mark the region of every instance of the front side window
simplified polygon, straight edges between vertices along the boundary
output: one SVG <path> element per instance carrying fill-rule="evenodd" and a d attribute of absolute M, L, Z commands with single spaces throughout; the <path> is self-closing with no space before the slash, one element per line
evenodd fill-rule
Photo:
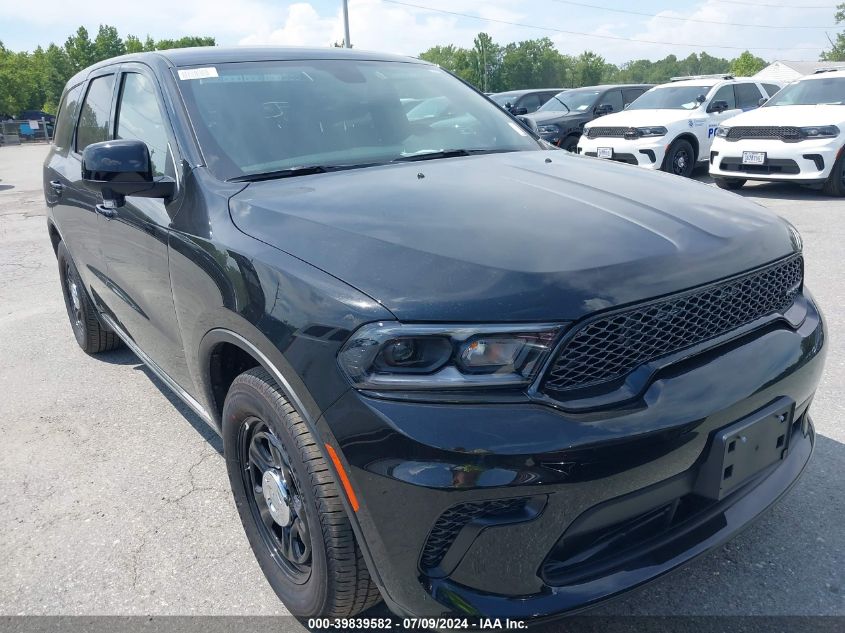
<path fill-rule="evenodd" d="M 610 90 L 602 96 L 598 105 L 609 104 L 612 108 L 611 112 L 621 112 L 624 108 L 622 94 L 620 90 Z"/>
<path fill-rule="evenodd" d="M 536 94 L 528 94 L 519 102 L 517 107 L 524 108 L 530 113 L 536 111 L 541 105 L 539 96 Z"/>
<path fill-rule="evenodd" d="M 759 106 L 759 102 L 762 96 L 755 83 L 739 83 L 735 85 L 735 91 L 737 106 L 742 109 L 751 109 Z"/>
<path fill-rule="evenodd" d="M 109 120 L 114 84 L 114 75 L 106 75 L 92 79 L 82 106 L 77 129 L 76 144 L 76 152 L 82 152 L 89 144 L 108 140 L 109 130 Z"/>
<path fill-rule="evenodd" d="M 154 175 L 159 176 L 165 174 L 168 151 L 168 137 L 155 90 L 151 82 L 146 76 L 136 73 L 128 73 L 124 75 L 117 113 L 116 139 L 136 139 L 144 142 L 149 148 Z"/>
<path fill-rule="evenodd" d="M 640 96 L 644 93 L 644 89 L 625 89 L 623 91 L 624 107 L 628 107 L 632 103 Z"/>
<path fill-rule="evenodd" d="M 845 77 L 827 77 L 801 80 L 788 85 L 778 92 L 766 103 L 765 107 L 792 105 L 818 105 L 822 104 L 833 105 L 845 105 Z"/>
<path fill-rule="evenodd" d="M 711 105 L 717 101 L 723 101 L 727 103 L 727 109 L 736 109 L 737 105 L 734 90 L 734 86 L 729 84 L 730 85 L 725 85 L 718 89 L 711 101 Z"/>
<path fill-rule="evenodd" d="M 208 166 L 219 179 L 246 178 L 302 168 L 351 168 L 411 159 L 448 152 L 496 152 L 540 149 L 537 142 L 502 110 L 440 68 L 426 64 L 398 62 L 338 60 L 285 61 L 229 63 L 202 72 L 203 77 L 177 80 Z"/>
<path fill-rule="evenodd" d="M 81 97 L 83 85 L 80 84 L 67 91 L 61 104 L 57 118 L 55 131 L 53 142 L 57 150 L 62 151 L 69 147 L 71 142 L 74 125 L 74 117 L 77 112 L 78 104 Z"/>
<path fill-rule="evenodd" d="M 685 85 L 669 85 L 651 89 L 638 98 L 629 106 L 628 110 L 655 109 L 668 109 L 693 110 L 699 107 L 710 90 L 709 86 Z"/>
<path fill-rule="evenodd" d="M 769 97 L 774 96 L 781 89 L 779 85 L 773 84 L 763 84 L 763 86 L 767 92 Z"/>

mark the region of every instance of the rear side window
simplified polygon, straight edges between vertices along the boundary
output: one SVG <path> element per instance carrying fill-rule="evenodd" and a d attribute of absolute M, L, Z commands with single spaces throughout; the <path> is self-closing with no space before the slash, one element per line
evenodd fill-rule
<path fill-rule="evenodd" d="M 721 87 L 716 93 L 711 101 L 711 104 L 717 101 L 725 101 L 728 105 L 728 109 L 733 109 L 737 108 L 733 85 L 729 84 Z"/>
<path fill-rule="evenodd" d="M 519 102 L 518 107 L 526 108 L 529 113 L 536 111 L 540 106 L 541 104 L 539 96 L 536 94 L 528 94 L 522 98 Z"/>
<path fill-rule="evenodd" d="M 89 144 L 108 140 L 109 124 L 109 117 L 113 92 L 114 78 L 112 74 L 92 79 L 82 106 L 77 129 L 76 144 L 76 152 L 82 152 Z"/>
<path fill-rule="evenodd" d="M 742 109 L 751 109 L 759 106 L 759 102 L 762 97 L 755 83 L 739 83 L 735 85 L 735 91 L 737 106 Z"/>
<path fill-rule="evenodd" d="M 764 88 L 768 94 L 768 97 L 772 97 L 781 89 L 780 86 L 773 84 L 762 84 Z"/>
<path fill-rule="evenodd" d="M 624 105 L 626 107 L 644 93 L 645 89 L 626 89 L 622 91 L 623 95 Z"/>
<path fill-rule="evenodd" d="M 78 105 L 81 96 L 83 84 L 80 84 L 67 91 L 60 106 L 56 122 L 56 127 L 53 142 L 56 149 L 60 151 L 65 150 L 70 146 L 74 124 L 74 116 L 77 111 Z"/>
<path fill-rule="evenodd" d="M 166 129 L 154 87 L 146 76 L 136 73 L 128 73 L 124 76 L 118 108 L 116 138 L 141 140 L 147 145 L 150 152 L 154 175 L 163 175 L 166 169 L 168 150 L 168 139 Z"/>

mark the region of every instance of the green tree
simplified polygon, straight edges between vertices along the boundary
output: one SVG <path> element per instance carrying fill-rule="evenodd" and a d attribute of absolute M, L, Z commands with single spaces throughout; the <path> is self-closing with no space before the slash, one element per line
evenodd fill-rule
<path fill-rule="evenodd" d="M 481 32 L 474 38 L 473 47 L 468 54 L 469 70 L 469 76 L 468 80 L 484 92 L 496 91 L 500 89 L 500 79 L 499 75 L 502 55 L 501 47 L 494 42 L 489 34 Z"/>
<path fill-rule="evenodd" d="M 100 25 L 97 35 L 93 43 L 95 59 L 98 61 L 125 54 L 126 52 L 126 47 L 123 41 L 120 37 L 116 28 L 112 26 L 104 25 Z"/>
<path fill-rule="evenodd" d="M 90 39 L 87 30 L 81 25 L 74 35 L 70 36 L 65 43 L 65 50 L 69 59 L 72 71 L 77 72 L 97 61 L 94 45 Z"/>
<path fill-rule="evenodd" d="M 835 40 L 828 38 L 831 45 L 831 49 L 822 53 L 819 58 L 824 61 L 845 61 L 845 33 L 840 33 L 836 35 Z M 845 3 L 837 5 L 834 15 L 837 25 L 845 21 Z"/>
<path fill-rule="evenodd" d="M 215 38 L 211 37 L 193 36 L 185 36 L 178 39 L 166 39 L 160 40 L 155 43 L 155 50 L 160 50 L 207 46 L 214 46 L 216 43 Z"/>
<path fill-rule="evenodd" d="M 508 44 L 504 49 L 501 67 L 501 79 L 505 89 L 553 87 L 567 87 L 571 82 L 572 59 L 558 52 L 550 38 L 542 38 Z"/>
<path fill-rule="evenodd" d="M 124 44 L 127 53 L 139 53 L 144 51 L 144 43 L 136 36 L 130 34 L 126 36 Z"/>
<path fill-rule="evenodd" d="M 588 86 L 601 84 L 604 77 L 612 74 L 612 70 L 603 57 L 591 51 L 585 51 L 574 59 L 572 70 L 573 82 L 573 86 Z"/>
<path fill-rule="evenodd" d="M 767 62 L 761 58 L 755 56 L 747 50 L 731 62 L 731 72 L 734 76 L 749 77 L 755 74 L 767 66 Z"/>

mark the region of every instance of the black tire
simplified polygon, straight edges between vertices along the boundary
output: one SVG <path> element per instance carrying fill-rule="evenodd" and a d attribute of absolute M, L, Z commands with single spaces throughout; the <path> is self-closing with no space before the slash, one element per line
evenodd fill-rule
<path fill-rule="evenodd" d="M 745 179 L 726 178 L 720 177 L 714 177 L 714 181 L 717 187 L 724 189 L 731 190 L 737 190 L 741 188 L 746 184 L 747 180 Z"/>
<path fill-rule="evenodd" d="M 95 354 L 115 349 L 121 346 L 122 342 L 118 336 L 104 324 L 100 320 L 96 310 L 88 294 L 66 247 L 63 242 L 59 242 L 57 249 L 57 258 L 63 295 L 69 320 L 78 344 L 87 354 Z"/>
<path fill-rule="evenodd" d="M 559 147 L 564 150 L 572 153 L 576 153 L 579 136 L 569 136 L 560 141 Z"/>
<path fill-rule="evenodd" d="M 694 171 L 696 159 L 695 152 L 690 142 L 684 139 L 678 139 L 671 144 L 664 160 L 663 166 L 663 170 L 669 173 L 684 177 L 690 177 Z"/>
<path fill-rule="evenodd" d="M 239 375 L 228 390 L 223 413 L 223 437 L 227 469 L 237 508 L 251 547 L 271 587 L 293 615 L 303 617 L 351 617 L 379 602 L 381 597 L 371 578 L 340 497 L 341 493 L 328 464 L 304 421 L 263 368 L 256 368 Z M 272 508 L 265 495 L 272 495 L 267 472 L 275 476 L 276 485 L 284 494 L 275 496 L 277 507 Z M 284 525 L 276 521 L 278 508 L 284 508 Z"/>
<path fill-rule="evenodd" d="M 837 197 L 841 197 L 845 196 L 845 152 L 843 152 L 835 162 L 830 174 L 823 186 L 823 191 L 828 195 Z"/>

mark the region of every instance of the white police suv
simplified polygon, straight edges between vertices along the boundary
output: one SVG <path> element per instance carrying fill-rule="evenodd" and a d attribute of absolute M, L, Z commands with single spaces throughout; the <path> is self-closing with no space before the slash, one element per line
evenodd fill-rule
<path fill-rule="evenodd" d="M 806 184 L 823 184 L 825 192 L 839 196 L 845 195 L 845 158 L 841 155 L 845 143 L 845 71 L 821 70 L 787 85 L 762 107 L 754 111 L 741 114 L 721 123 L 710 152 L 710 173 L 719 187 L 731 189 L 740 188 L 747 180 L 790 181 Z"/>
<path fill-rule="evenodd" d="M 717 128 L 721 123 L 745 110 L 757 108 L 761 102 L 779 90 L 780 86 L 773 83 L 762 84 L 750 78 L 734 78 L 728 74 L 673 78 L 670 83 L 657 86 L 646 92 L 623 111 L 605 116 L 585 126 L 578 144 L 578 153 L 627 163 L 650 169 L 659 169 L 682 176 L 691 176 L 697 162 L 708 160 L 711 143 Z"/>

